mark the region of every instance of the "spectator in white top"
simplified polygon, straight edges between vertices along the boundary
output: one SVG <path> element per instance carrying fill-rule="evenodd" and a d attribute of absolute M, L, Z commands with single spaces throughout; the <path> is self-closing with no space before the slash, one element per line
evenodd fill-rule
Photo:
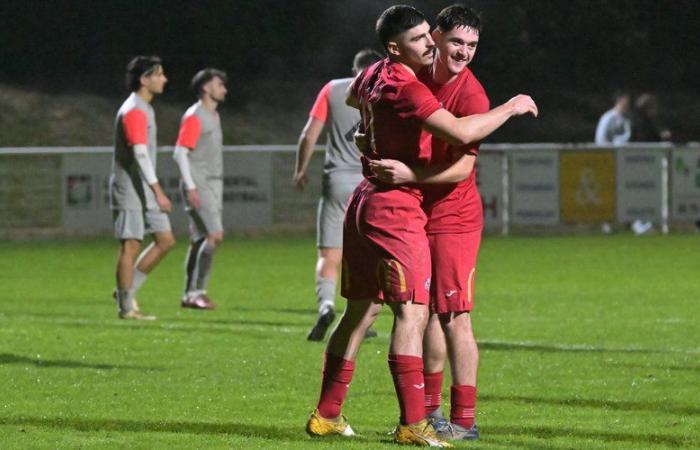
<path fill-rule="evenodd" d="M 631 121 L 629 117 L 630 109 L 630 95 L 622 91 L 617 91 L 614 95 L 614 99 L 615 103 L 613 108 L 604 113 L 599 120 L 596 130 L 595 137 L 595 143 L 598 145 L 613 145 L 617 146 L 626 144 L 631 139 Z"/>

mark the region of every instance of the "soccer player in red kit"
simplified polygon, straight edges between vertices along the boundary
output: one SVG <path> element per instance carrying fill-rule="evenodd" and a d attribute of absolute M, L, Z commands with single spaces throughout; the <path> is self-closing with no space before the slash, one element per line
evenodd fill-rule
<path fill-rule="evenodd" d="M 383 303 L 388 303 L 395 315 L 389 352 L 389 363 L 401 411 L 400 422 L 394 433 L 394 441 L 401 444 L 450 446 L 437 438 L 432 427 L 425 418 L 422 349 L 423 331 L 427 323 L 430 282 L 430 260 L 428 239 L 425 233 L 427 218 L 421 207 L 422 192 L 415 186 L 391 186 L 380 181 L 370 171 L 370 160 L 393 157 L 415 167 L 429 163 L 429 153 L 421 150 L 420 141 L 423 128 L 451 143 L 463 145 L 482 139 L 514 115 L 536 112 L 536 106 L 528 96 L 518 96 L 486 114 L 458 119 L 441 107 L 427 87 L 417 80 L 415 73 L 432 63 L 434 43 L 429 33 L 429 26 L 420 12 L 410 6 L 393 6 L 382 13 L 377 23 L 378 36 L 390 57 L 365 69 L 352 84 L 348 103 L 359 106 L 362 117 L 362 128 L 367 133 L 369 148 L 363 155 L 363 172 L 366 178 L 353 193 L 346 216 L 344 231 L 346 250 L 344 257 L 342 295 L 348 299 L 346 311 L 329 339 L 324 366 L 321 394 L 317 408 L 307 422 L 307 432 L 315 437 L 335 434 L 349 436 L 355 433 L 339 413 L 354 371 L 354 361 L 367 328 L 373 323 Z"/>
<path fill-rule="evenodd" d="M 425 407 L 429 419 L 436 429 L 438 437 L 449 440 L 472 440 L 478 438 L 478 430 L 475 423 L 476 383 L 478 360 L 478 349 L 472 330 L 470 318 L 473 302 L 476 260 L 483 226 L 483 212 L 481 198 L 476 185 L 474 164 L 479 151 L 478 142 L 464 146 L 452 146 L 437 138 L 423 140 L 431 147 L 431 164 L 429 170 L 419 167 L 412 171 L 399 161 L 374 161 L 372 167 L 383 181 L 394 183 L 418 182 L 431 183 L 423 187 L 425 208 L 428 218 L 426 229 L 430 245 L 432 263 L 431 314 L 424 340 Z M 472 10 L 461 5 L 454 5 L 444 9 L 438 16 L 432 36 L 436 43 L 436 58 L 431 69 L 420 72 L 419 77 L 447 110 L 460 117 L 483 113 L 489 109 L 489 101 L 482 86 L 467 66 L 473 59 L 479 39 L 481 24 L 479 16 Z M 440 409 L 444 362 L 448 353 L 452 377 L 450 422 L 444 418 Z M 435 173 L 450 164 L 449 169 L 441 173 Z"/>

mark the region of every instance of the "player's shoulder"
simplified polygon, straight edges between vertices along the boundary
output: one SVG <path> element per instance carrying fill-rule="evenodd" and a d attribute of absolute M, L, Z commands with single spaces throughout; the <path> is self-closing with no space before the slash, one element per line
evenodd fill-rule
<path fill-rule="evenodd" d="M 354 78 L 352 77 L 347 77 L 345 78 L 338 78 L 330 80 L 327 84 L 328 87 L 332 89 L 335 88 L 346 88 L 353 82 Z"/>
<path fill-rule="evenodd" d="M 200 118 L 202 115 L 204 111 L 202 106 L 199 102 L 195 102 L 195 103 L 188 107 L 185 111 L 183 115 L 183 119 L 186 119 L 191 117 Z"/>
<path fill-rule="evenodd" d="M 485 90 L 478 78 L 471 69 L 467 67 L 460 75 L 464 83 L 472 93 L 478 93 L 485 92 Z"/>

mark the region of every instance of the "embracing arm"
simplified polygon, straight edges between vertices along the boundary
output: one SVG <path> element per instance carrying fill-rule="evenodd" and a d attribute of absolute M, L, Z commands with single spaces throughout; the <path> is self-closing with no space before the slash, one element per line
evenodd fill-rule
<path fill-rule="evenodd" d="M 456 162 L 424 167 L 409 167 L 400 161 L 388 159 L 374 160 L 370 162 L 370 168 L 380 181 L 390 184 L 418 183 L 423 184 L 442 184 L 457 183 L 464 180 L 469 177 L 474 167 L 476 156 L 465 153 Z"/>
<path fill-rule="evenodd" d="M 537 117 L 538 113 L 537 107 L 533 100 L 527 95 L 517 95 L 505 103 L 483 114 L 476 114 L 461 118 L 457 118 L 445 109 L 439 109 L 428 117 L 423 123 L 423 128 L 432 134 L 453 145 L 463 145 L 482 140 L 501 126 L 512 117 L 527 114 Z"/>

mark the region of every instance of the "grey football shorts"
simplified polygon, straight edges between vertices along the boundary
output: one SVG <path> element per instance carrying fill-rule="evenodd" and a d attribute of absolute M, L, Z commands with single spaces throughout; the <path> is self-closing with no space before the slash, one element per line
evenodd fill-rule
<path fill-rule="evenodd" d="M 339 179 L 333 179 L 325 175 L 322 188 L 322 196 L 319 201 L 317 213 L 317 247 L 322 248 L 342 248 L 343 244 L 343 225 L 347 204 L 352 193 L 361 180 L 361 174 L 351 176 Z"/>
<path fill-rule="evenodd" d="M 152 234 L 162 232 L 171 232 L 171 227 L 168 215 L 160 210 L 113 210 L 113 215 L 115 238 L 122 240 L 129 239 L 143 240 L 144 234 Z"/>
<path fill-rule="evenodd" d="M 222 209 L 207 209 L 201 208 L 199 209 L 191 209 L 188 211 L 189 219 L 189 225 L 191 240 L 196 241 L 206 237 L 211 234 L 223 232 L 222 215 Z"/>

